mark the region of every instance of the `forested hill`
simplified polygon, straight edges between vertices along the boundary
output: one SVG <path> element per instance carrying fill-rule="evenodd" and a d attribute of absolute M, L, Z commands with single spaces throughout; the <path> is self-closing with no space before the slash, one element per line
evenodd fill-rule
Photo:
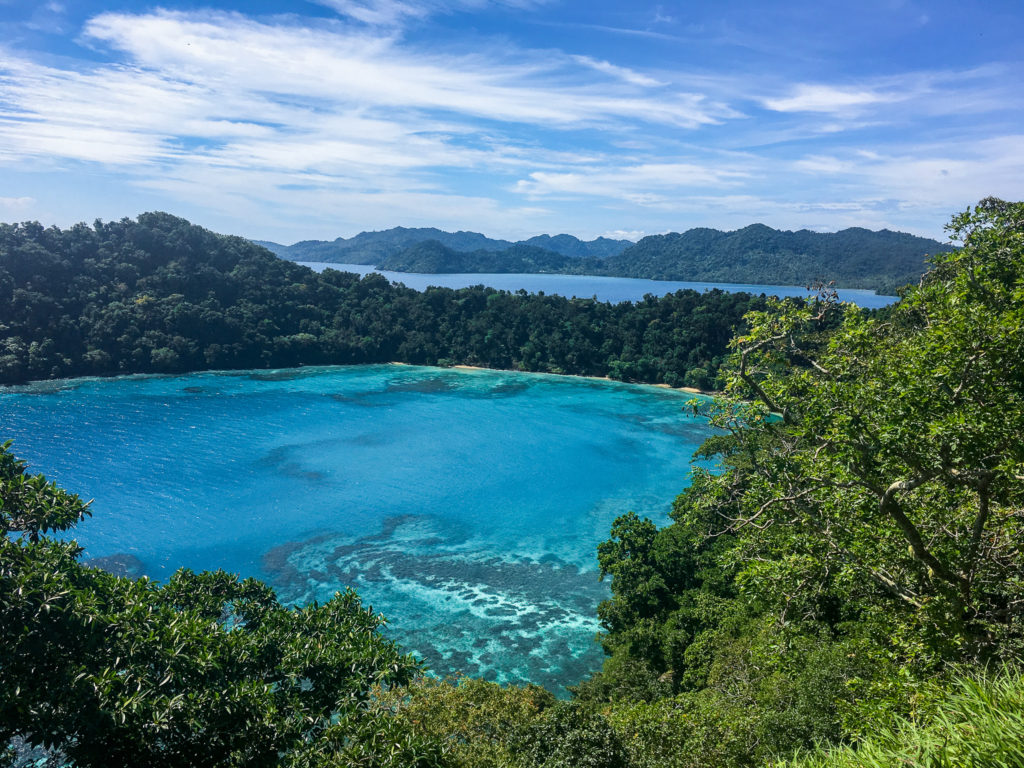
<path fill-rule="evenodd" d="M 427 242 L 434 242 L 455 253 L 476 252 L 479 260 L 486 259 L 485 253 L 507 252 L 516 245 L 546 250 L 549 254 L 572 258 L 602 258 L 617 254 L 633 244 L 626 240 L 613 240 L 601 237 L 587 242 L 570 235 L 542 235 L 518 242 L 489 238 L 479 233 L 463 231 L 452 233 L 433 228 L 413 228 L 397 227 L 387 230 L 361 233 L 351 238 L 338 238 L 333 241 L 303 241 L 287 246 L 267 241 L 254 241 L 282 257 L 296 261 L 313 261 L 383 266 L 384 261 L 398 256 L 409 249 Z M 504 255 L 509 264 L 514 263 L 517 255 L 515 250 Z M 485 269 L 468 269 L 464 271 L 481 272 Z M 508 267 L 497 271 L 517 271 Z M 436 271 L 457 271 L 451 268 Z"/>
<path fill-rule="evenodd" d="M 65 230 L 33 223 L 0 225 L 0 383 L 73 376 L 403 361 L 418 364 L 470 364 L 494 368 L 590 375 L 673 385 L 712 387 L 729 339 L 747 311 L 764 306 L 764 298 L 718 291 L 701 294 L 691 291 L 615 305 L 591 300 L 498 291 L 480 286 L 458 290 L 436 287 L 420 293 L 375 274 L 363 276 L 331 270 L 318 274 L 239 237 L 221 236 L 165 213 L 148 213 L 131 220 L 75 226 Z M 528 256 L 538 249 L 515 246 Z"/>
<path fill-rule="evenodd" d="M 926 255 L 949 251 L 951 247 L 935 240 L 892 231 L 851 228 L 834 233 L 778 231 L 759 223 L 731 232 L 702 228 L 644 238 L 635 244 L 601 238 L 587 243 L 568 235 L 540 236 L 518 243 L 490 239 L 478 233 L 399 228 L 331 241 L 306 241 L 287 246 L 258 241 L 280 256 L 291 260 L 367 264 L 388 270 L 427 273 L 470 273 L 557 272 L 666 280 L 781 285 L 806 285 L 817 281 L 832 282 L 842 288 L 867 288 L 891 294 L 900 286 L 917 282 L 925 270 Z"/>
<path fill-rule="evenodd" d="M 397 254 L 385 258 L 375 265 L 380 268 L 395 271 L 433 274 L 442 273 L 547 273 L 574 272 L 573 264 L 582 260 L 537 247 L 523 244 L 515 244 L 502 251 L 477 250 L 470 252 L 461 252 L 447 247 L 434 239 L 414 245 Z M 589 265 L 596 260 L 586 258 L 585 263 Z"/>
<path fill-rule="evenodd" d="M 867 288 L 889 293 L 899 286 L 917 282 L 925 271 L 926 255 L 950 251 L 952 247 L 930 239 L 888 230 L 874 231 L 861 228 L 850 228 L 834 233 L 818 233 L 807 230 L 779 231 L 759 223 L 731 232 L 708 229 L 692 229 L 686 232 L 646 237 L 617 256 L 609 257 L 603 264 L 604 274 L 653 279 L 742 283 L 805 285 L 817 280 L 834 281 L 839 287 Z"/>

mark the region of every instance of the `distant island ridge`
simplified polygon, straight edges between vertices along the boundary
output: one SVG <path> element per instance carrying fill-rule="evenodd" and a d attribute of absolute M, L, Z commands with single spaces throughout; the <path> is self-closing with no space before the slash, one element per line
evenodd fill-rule
<path fill-rule="evenodd" d="M 286 245 L 256 239 L 252 241 L 291 261 L 370 265 L 383 270 L 416 273 L 554 273 L 682 281 L 776 285 L 806 285 L 820 281 L 841 288 L 857 288 L 892 294 L 901 286 L 917 282 L 927 268 L 927 255 L 950 251 L 953 246 L 932 239 L 899 232 L 851 227 L 834 233 L 776 230 L 761 223 L 728 232 L 707 228 L 644 237 L 638 242 L 605 238 L 585 241 L 568 234 L 541 235 L 517 242 L 489 238 L 477 232 L 447 232 L 439 229 L 397 227 L 328 241 L 308 240 Z"/>

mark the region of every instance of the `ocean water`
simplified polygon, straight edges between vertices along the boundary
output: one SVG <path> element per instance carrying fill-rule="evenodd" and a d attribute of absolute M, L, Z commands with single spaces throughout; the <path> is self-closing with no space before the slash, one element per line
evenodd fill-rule
<path fill-rule="evenodd" d="M 620 277 L 531 273 L 410 273 L 381 270 L 371 266 L 318 262 L 297 262 L 320 272 L 327 267 L 363 275 L 373 272 L 380 273 L 393 282 L 402 283 L 411 288 L 422 291 L 431 286 L 458 288 L 480 285 L 513 292 L 522 289 L 532 293 L 541 292 L 569 297 L 590 298 L 616 303 L 627 301 L 640 301 L 648 294 L 663 296 L 685 288 L 702 293 L 714 289 L 780 297 L 806 297 L 814 294 L 806 288 L 798 286 L 720 283 L 658 280 Z M 897 297 L 877 294 L 873 291 L 861 289 L 839 289 L 837 293 L 840 301 L 849 302 L 867 309 L 884 307 L 897 301 Z"/>
<path fill-rule="evenodd" d="M 322 601 L 349 585 L 389 620 L 388 633 L 440 674 L 462 673 L 502 682 L 538 682 L 560 693 L 601 665 L 596 607 L 609 591 L 598 579 L 596 548 L 617 516 L 631 509 L 664 524 L 674 497 L 687 483 L 692 452 L 710 432 L 705 422 L 692 415 L 687 393 L 596 380 L 507 372 L 382 365 L 70 380 L 0 389 L 0 439 L 13 438 L 15 452 L 43 473 L 91 502 L 93 514 L 73 534 L 95 562 L 164 580 L 179 567 L 227 570 L 268 580 L 286 602 Z"/>

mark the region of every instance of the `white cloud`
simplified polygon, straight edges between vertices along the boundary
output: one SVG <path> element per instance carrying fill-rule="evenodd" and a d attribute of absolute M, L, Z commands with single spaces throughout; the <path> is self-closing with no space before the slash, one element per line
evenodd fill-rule
<path fill-rule="evenodd" d="M 902 211 L 940 226 L 950 212 L 991 193 L 1019 198 L 1023 148 L 1019 136 L 992 137 L 1018 130 L 1019 102 L 1012 70 L 995 66 L 963 71 L 912 72 L 841 83 L 782 83 L 771 73 L 749 77 L 703 72 L 634 69 L 594 56 L 522 49 L 500 39 L 468 56 L 408 41 L 396 29 L 404 21 L 484 6 L 486 0 L 322 0 L 348 18 L 304 21 L 298 16 L 256 18 L 221 12 L 105 13 L 89 21 L 78 41 L 94 48 L 88 61 L 48 58 L 48 66 L 0 45 L 0 164 L 26 175 L 42 168 L 103 178 L 102 165 L 120 187 L 139 185 L 174 210 L 175 201 L 244 221 L 323 222 L 345 231 L 415 223 L 520 235 L 544 230 L 601 233 L 610 225 L 638 235 L 699 224 L 743 226 L 757 217 L 775 226 L 827 227 L 829 221 L 893 226 Z M 40 194 L 31 186 L 3 194 Z"/>
<path fill-rule="evenodd" d="M 809 155 L 794 163 L 794 167 L 799 170 L 814 173 L 832 174 L 847 173 L 854 167 L 854 163 L 849 161 L 845 161 L 833 156 L 813 155 Z"/>
<path fill-rule="evenodd" d="M 667 84 L 628 68 L 615 65 L 607 61 L 597 60 L 587 56 L 575 55 L 570 58 L 578 63 L 631 84 L 646 87 L 659 87 Z"/>
<path fill-rule="evenodd" d="M 408 19 L 422 19 L 432 15 L 462 10 L 478 9 L 492 4 L 517 8 L 530 8 L 538 5 L 547 0 L 501 0 L 497 2 L 486 0 L 312 0 L 322 5 L 331 8 L 341 15 L 373 26 L 399 26 Z"/>
<path fill-rule="evenodd" d="M 771 110 L 781 112 L 817 112 L 830 113 L 847 111 L 851 108 L 864 107 L 899 100 L 901 96 L 890 94 L 883 94 L 871 89 L 846 88 L 824 85 L 798 84 L 787 97 L 761 99 L 762 105 Z"/>
<path fill-rule="evenodd" d="M 21 197 L 0 197 L 0 208 L 13 213 L 22 213 L 31 209 L 37 202 L 35 198 L 25 196 Z"/>
<path fill-rule="evenodd" d="M 611 230 L 603 233 L 599 236 L 615 240 L 629 240 L 633 242 L 637 242 L 648 234 L 645 230 Z"/>
<path fill-rule="evenodd" d="M 834 156 L 807 156 L 793 163 L 793 167 L 801 172 L 839 177 L 844 185 L 874 190 L 875 194 L 883 199 L 909 201 L 916 206 L 934 206 L 951 212 L 989 195 L 1015 199 L 1020 197 L 1020 179 L 1024 177 L 1024 135 L 1010 135 L 967 142 L 961 141 L 894 147 L 885 152 L 853 148 Z"/>
<path fill-rule="evenodd" d="M 558 60 L 550 64 L 507 62 L 420 52 L 400 46 L 389 36 L 264 24 L 229 15 L 202 18 L 167 12 L 141 16 L 105 14 L 88 23 L 87 34 L 124 52 L 139 66 L 185 82 L 196 81 L 214 87 L 325 101 L 329 105 L 350 104 L 365 108 L 379 107 L 445 111 L 462 116 L 549 126 L 569 126 L 608 120 L 640 121 L 690 127 L 714 123 L 733 114 L 729 109 L 699 94 L 680 93 L 656 99 L 636 95 L 635 89 L 596 88 L 582 78 L 578 85 L 559 85 Z"/>
<path fill-rule="evenodd" d="M 8 164 L 72 161 L 98 163 L 150 173 L 185 163 L 294 174 L 291 184 L 314 183 L 374 189 L 386 179 L 399 179 L 406 190 L 437 185 L 422 174 L 439 169 L 545 170 L 593 160 L 581 152 L 550 151 L 535 142 L 509 139 L 501 127 L 483 129 L 482 120 L 565 130 L 589 125 L 632 125 L 638 120 L 693 126 L 719 121 L 729 111 L 697 94 L 675 93 L 656 99 L 644 98 L 635 85 L 595 88 L 583 77 L 575 85 L 565 80 L 565 57 L 543 67 L 528 60 L 508 62 L 472 57 L 447 57 L 402 48 L 390 35 L 259 23 L 235 14 L 191 15 L 162 12 L 141 16 L 105 13 L 87 24 L 85 35 L 129 56 L 123 64 L 90 64 L 78 70 L 44 66 L 6 51 L 0 59 L 0 162 Z"/>
<path fill-rule="evenodd" d="M 593 196 L 628 200 L 639 205 L 659 205 L 666 200 L 666 193 L 708 187 L 717 188 L 733 186 L 750 177 L 750 172 L 746 169 L 725 167 L 719 162 L 702 164 L 687 162 L 662 162 L 620 167 L 590 168 L 571 172 L 535 172 L 517 182 L 516 191 L 536 199 L 548 195 Z"/>
<path fill-rule="evenodd" d="M 394 0 L 318 0 L 321 4 L 331 8 L 340 14 L 368 24 L 379 25 L 396 25 L 407 17 L 420 18 L 428 15 L 428 9 L 422 5 Z"/>
<path fill-rule="evenodd" d="M 803 113 L 831 115 L 842 121 L 821 126 L 823 130 L 836 131 L 865 126 L 864 121 L 852 122 L 852 118 L 867 114 L 874 115 L 868 125 L 897 120 L 910 120 L 936 116 L 952 116 L 1001 110 L 1019 103 L 1018 86 L 1011 74 L 1011 69 L 1000 65 L 989 65 L 960 71 L 946 70 L 909 72 L 870 79 L 857 84 L 797 83 L 782 89 L 770 88 L 782 92 L 775 96 L 758 96 L 757 101 L 766 109 L 774 112 L 796 114 Z"/>

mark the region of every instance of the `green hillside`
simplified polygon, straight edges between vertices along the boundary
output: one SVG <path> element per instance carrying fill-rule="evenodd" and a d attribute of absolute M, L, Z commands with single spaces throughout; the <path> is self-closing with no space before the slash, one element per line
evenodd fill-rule
<path fill-rule="evenodd" d="M 333 241 L 303 241 L 287 246 L 265 241 L 256 241 L 281 257 L 296 261 L 316 261 L 334 263 L 367 264 L 383 267 L 383 261 L 400 255 L 403 251 L 430 242 L 436 243 L 454 252 L 465 253 L 476 252 L 479 267 L 463 271 L 483 272 L 487 253 L 507 251 L 515 246 L 543 249 L 551 254 L 574 258 L 600 258 L 616 254 L 632 244 L 628 241 L 600 238 L 586 243 L 570 235 L 542 235 L 517 243 L 505 240 L 489 238 L 479 233 L 462 231 L 452 233 L 433 228 L 413 228 L 397 227 L 387 230 L 361 233 L 351 238 L 338 238 Z M 517 271 L 508 266 L 498 271 L 506 272 Z"/>
<path fill-rule="evenodd" d="M 952 247 L 934 240 L 903 233 L 852 228 L 833 233 L 779 231 L 758 223 L 729 233 L 706 228 L 646 237 L 635 244 L 601 238 L 587 243 L 567 235 L 540 236 L 515 244 L 468 232 L 448 233 L 435 229 L 398 229 L 362 234 L 348 240 L 298 242 L 291 246 L 261 243 L 283 258 L 294 260 L 366 264 L 389 270 L 428 273 L 479 273 L 554 272 L 666 280 L 765 285 L 809 285 L 821 282 L 843 288 L 865 288 L 892 295 L 902 286 L 917 283 L 925 269 L 927 256 L 947 251 Z"/>
<path fill-rule="evenodd" d="M 498 368 L 602 376 L 655 383 L 712 387 L 731 335 L 745 313 L 765 301 L 745 294 L 680 292 L 657 299 L 613 305 L 592 300 L 504 292 L 478 286 L 459 290 L 436 288 L 421 293 L 375 275 L 360 276 L 331 270 L 321 273 L 285 260 L 242 238 L 221 236 L 165 213 L 149 213 L 136 219 L 59 229 L 33 223 L 0 226 L 0 383 L 73 376 L 399 361 L 420 364 L 468 364 Z M 457 254 L 436 243 L 412 251 L 436 268 Z M 525 259 L 550 253 L 526 246 L 515 246 Z"/>
<path fill-rule="evenodd" d="M 576 260 L 545 249 L 523 244 L 512 245 L 501 251 L 476 250 L 471 252 L 459 251 L 447 247 L 434 239 L 416 244 L 392 256 L 384 258 L 377 266 L 383 269 L 401 272 L 432 273 L 554 273 L 567 271 Z"/>
<path fill-rule="evenodd" d="M 894 293 L 899 286 L 918 282 L 925 269 L 926 256 L 948 251 L 950 247 L 934 240 L 886 230 L 874 231 L 861 228 L 852 228 L 833 233 L 779 231 L 759 223 L 732 232 L 704 229 L 647 237 L 618 255 L 609 257 L 602 265 L 602 274 L 670 280 L 761 284 L 809 285 L 817 281 L 832 282 L 842 288 L 870 288 L 882 293 Z"/>

